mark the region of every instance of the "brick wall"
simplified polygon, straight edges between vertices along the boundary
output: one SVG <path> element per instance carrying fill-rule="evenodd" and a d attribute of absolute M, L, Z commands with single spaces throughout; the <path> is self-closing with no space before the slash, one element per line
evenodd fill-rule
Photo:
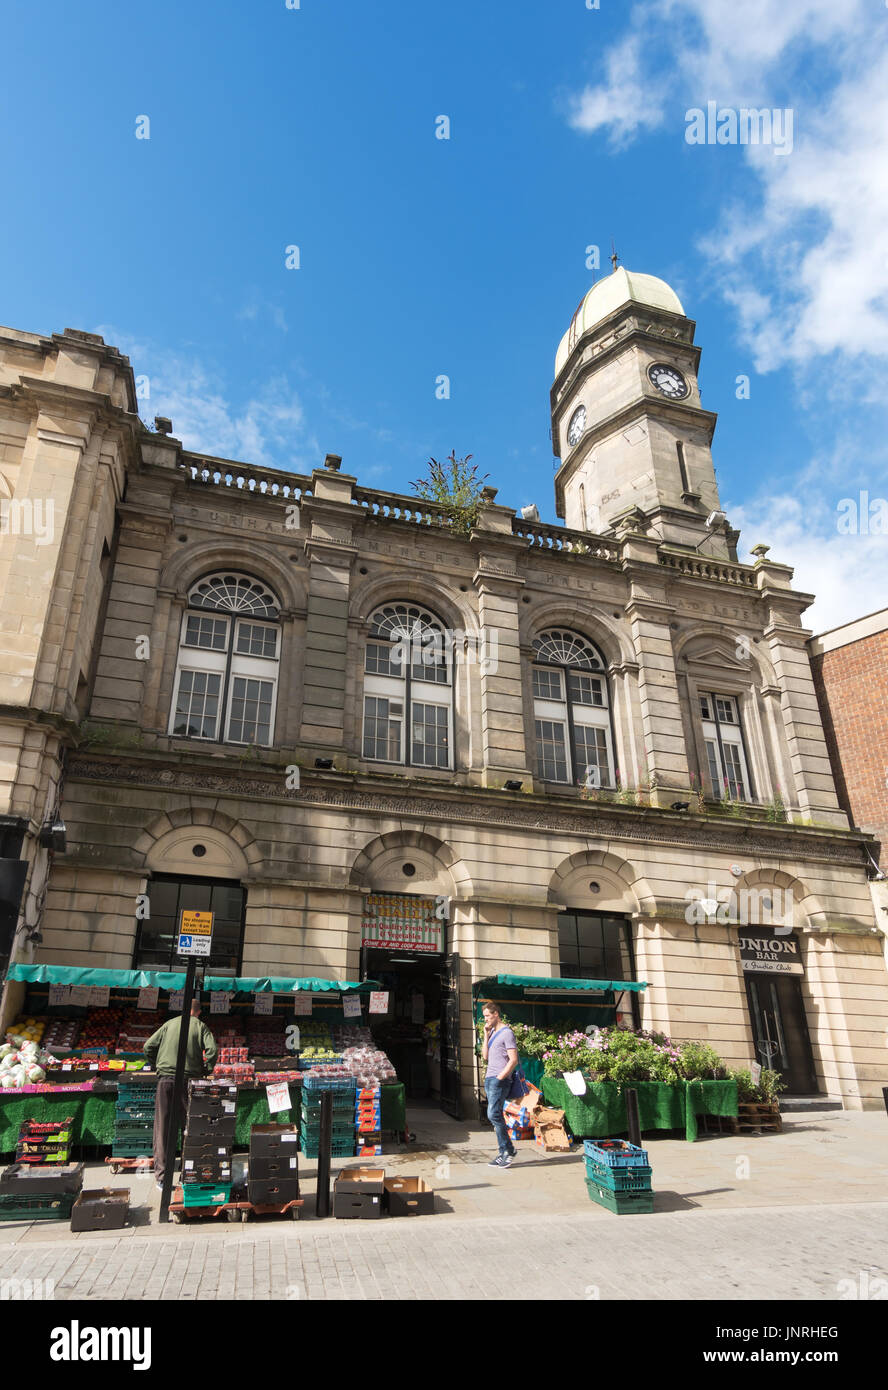
<path fill-rule="evenodd" d="M 855 825 L 876 834 L 882 841 L 881 868 L 888 872 L 888 703 L 888 630 L 884 630 L 812 657 L 812 669 L 840 800 Z"/>

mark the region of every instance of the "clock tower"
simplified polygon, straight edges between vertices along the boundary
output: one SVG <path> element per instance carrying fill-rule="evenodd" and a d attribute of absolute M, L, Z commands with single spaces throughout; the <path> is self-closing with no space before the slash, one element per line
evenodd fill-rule
<path fill-rule="evenodd" d="M 553 449 L 557 457 L 556 511 L 570 529 L 609 535 L 627 521 L 659 541 L 698 549 L 699 554 L 721 559 L 736 559 L 736 535 L 722 514 L 710 447 L 717 417 L 702 408 L 697 377 L 700 351 L 694 344 L 695 323 L 686 317 L 678 295 L 661 279 L 620 268 L 598 282 L 587 292 L 558 348 L 551 399 Z"/>

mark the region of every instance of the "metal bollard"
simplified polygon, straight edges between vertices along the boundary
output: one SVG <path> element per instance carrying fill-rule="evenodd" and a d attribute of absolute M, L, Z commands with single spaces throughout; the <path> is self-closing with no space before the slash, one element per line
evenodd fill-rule
<path fill-rule="evenodd" d="M 320 1124 L 316 1189 L 316 1215 L 320 1218 L 330 1217 L 330 1171 L 332 1140 L 333 1099 L 331 1090 L 324 1090 L 321 1097 Z"/>
<path fill-rule="evenodd" d="M 627 1089 L 626 1095 L 627 1126 L 629 1142 L 637 1147 L 641 1147 L 641 1136 L 639 1116 L 637 1091 L 633 1089 Z"/>

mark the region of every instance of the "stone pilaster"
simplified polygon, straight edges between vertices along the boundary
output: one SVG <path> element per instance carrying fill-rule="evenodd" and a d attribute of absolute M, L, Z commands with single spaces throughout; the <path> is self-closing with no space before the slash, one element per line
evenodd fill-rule
<path fill-rule="evenodd" d="M 624 571 L 629 581 L 630 593 L 626 606 L 638 667 L 638 687 L 647 771 L 653 783 L 651 795 L 652 804 L 668 805 L 674 799 L 687 799 L 691 782 L 670 624 L 675 610 L 667 600 L 667 580 L 656 570 L 657 543 L 634 533 L 624 537 L 622 554 Z"/>
<path fill-rule="evenodd" d="M 357 510 L 349 505 L 355 479 L 329 468 L 312 472 L 313 496 L 301 503 L 311 528 L 305 547 L 309 568 L 309 577 L 304 658 L 301 742 L 342 750 L 344 743 L 344 721 L 348 640 L 348 614 L 351 571 L 357 551 L 352 535 Z"/>

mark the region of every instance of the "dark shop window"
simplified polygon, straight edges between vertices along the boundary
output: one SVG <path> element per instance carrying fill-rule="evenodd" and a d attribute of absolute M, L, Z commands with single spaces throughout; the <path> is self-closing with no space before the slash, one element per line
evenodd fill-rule
<path fill-rule="evenodd" d="M 134 969 L 176 970 L 184 968 L 184 959 L 175 953 L 180 912 L 184 909 L 213 911 L 212 953 L 204 962 L 212 969 L 233 969 L 240 971 L 243 945 L 246 893 L 239 883 L 206 879 L 157 876 L 147 885 L 151 916 L 139 922 L 133 964 Z"/>

